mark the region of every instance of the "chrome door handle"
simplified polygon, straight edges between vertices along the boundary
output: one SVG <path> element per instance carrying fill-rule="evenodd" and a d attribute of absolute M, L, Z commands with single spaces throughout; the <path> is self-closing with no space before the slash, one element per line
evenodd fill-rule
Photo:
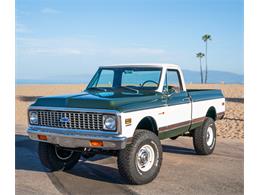
<path fill-rule="evenodd" d="M 190 101 L 190 98 L 183 98 L 183 101 Z"/>

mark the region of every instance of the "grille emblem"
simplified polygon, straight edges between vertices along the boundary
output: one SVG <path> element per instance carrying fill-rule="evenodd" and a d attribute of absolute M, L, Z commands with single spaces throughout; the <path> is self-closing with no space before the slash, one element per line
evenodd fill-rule
<path fill-rule="evenodd" d="M 67 117 L 62 117 L 60 120 L 60 122 L 65 123 L 69 123 L 70 121 L 71 120 Z"/>

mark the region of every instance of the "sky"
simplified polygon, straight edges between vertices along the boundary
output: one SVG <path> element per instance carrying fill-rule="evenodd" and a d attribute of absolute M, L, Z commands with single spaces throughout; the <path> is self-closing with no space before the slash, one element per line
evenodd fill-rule
<path fill-rule="evenodd" d="M 172 63 L 180 65 L 184 69 L 199 71 L 199 59 L 195 57 L 198 52 L 205 52 L 205 44 L 200 37 L 205 34 L 210 34 L 213 38 L 208 43 L 208 64 L 209 70 L 217 70 L 243 74 L 243 0 L 237 0 L 72 0 L 16 0 L 16 79 L 44 79 L 74 75 L 92 75 L 100 65 L 131 63 Z"/>

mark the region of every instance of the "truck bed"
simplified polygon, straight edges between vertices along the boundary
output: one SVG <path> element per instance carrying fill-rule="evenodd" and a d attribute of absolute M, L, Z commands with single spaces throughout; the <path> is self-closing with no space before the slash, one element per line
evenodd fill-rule
<path fill-rule="evenodd" d="M 202 101 L 214 99 L 224 98 L 224 97 L 221 90 L 217 89 L 187 89 L 188 94 L 189 94 L 192 99 L 193 102 L 200 101 Z"/>

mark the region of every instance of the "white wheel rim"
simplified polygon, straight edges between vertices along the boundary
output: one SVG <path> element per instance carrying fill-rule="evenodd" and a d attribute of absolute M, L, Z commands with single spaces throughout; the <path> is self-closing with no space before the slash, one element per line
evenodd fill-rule
<path fill-rule="evenodd" d="M 138 168 L 143 172 L 148 172 L 146 171 L 150 170 L 154 163 L 155 159 L 155 153 L 153 147 L 149 145 L 145 145 L 141 147 L 136 156 L 136 163 Z"/>
<path fill-rule="evenodd" d="M 58 158 L 62 160 L 69 160 L 67 159 L 71 158 L 72 154 L 73 156 L 73 151 L 69 151 L 68 155 L 66 156 L 62 155 L 59 153 L 59 149 L 57 149 L 56 145 L 55 147 L 55 153 Z"/>
<path fill-rule="evenodd" d="M 206 141 L 207 139 L 207 145 L 210 146 L 213 144 L 214 138 L 213 129 L 210 127 L 208 127 L 207 132 L 207 136 L 206 134 L 207 138 Z"/>

